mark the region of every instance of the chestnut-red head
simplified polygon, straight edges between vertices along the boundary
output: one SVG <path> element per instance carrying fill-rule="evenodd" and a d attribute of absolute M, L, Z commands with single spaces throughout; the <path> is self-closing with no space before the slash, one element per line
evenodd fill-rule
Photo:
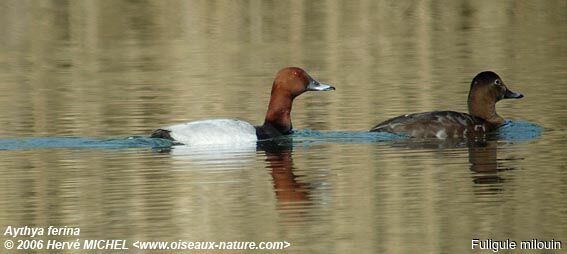
<path fill-rule="evenodd" d="M 273 83 L 272 92 L 272 96 L 275 93 L 289 94 L 293 99 L 306 91 L 326 91 L 335 90 L 334 87 L 329 85 L 320 83 L 314 79 L 302 69 L 297 67 L 288 67 L 282 69 L 277 73 Z"/>
<path fill-rule="evenodd" d="M 294 98 L 307 91 L 326 91 L 335 90 L 335 87 L 329 85 L 320 83 L 307 74 L 303 69 L 296 67 L 288 67 L 282 69 L 277 73 L 273 83 L 270 100 L 264 124 L 264 127 L 269 126 L 273 127 L 282 134 L 287 134 L 291 133 L 292 127 L 291 119 L 290 115 Z"/>

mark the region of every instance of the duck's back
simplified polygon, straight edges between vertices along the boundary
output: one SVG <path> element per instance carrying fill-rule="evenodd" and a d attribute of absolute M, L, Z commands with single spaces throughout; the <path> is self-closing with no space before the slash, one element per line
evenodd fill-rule
<path fill-rule="evenodd" d="M 257 141 L 256 130 L 254 126 L 246 122 L 233 119 L 215 119 L 211 120 L 207 120 L 197 121 L 173 125 L 156 130 L 150 137 L 165 138 L 170 139 L 183 144 L 190 145 L 200 145 L 245 143 Z"/>
<path fill-rule="evenodd" d="M 464 113 L 452 111 L 436 111 L 429 112 L 409 114 L 396 117 L 383 122 L 374 127 L 369 131 L 376 132 L 386 132 L 406 135 L 418 138 L 455 138 L 481 134 L 493 130 L 494 126 L 480 118 Z"/>

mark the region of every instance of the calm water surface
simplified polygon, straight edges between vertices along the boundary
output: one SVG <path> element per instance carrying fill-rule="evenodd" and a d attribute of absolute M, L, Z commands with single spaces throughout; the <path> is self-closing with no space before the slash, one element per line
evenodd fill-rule
<path fill-rule="evenodd" d="M 0 229 L 12 226 L 46 227 L 50 225 L 80 227 L 80 239 L 125 239 L 129 241 L 289 241 L 286 253 L 471 253 L 471 238 L 518 241 L 535 239 L 563 241 L 563 249 L 544 253 L 564 253 L 567 248 L 567 16 L 567 1 L 409 1 L 84 1 L 1 1 L 0 6 L 0 122 Z M 292 140 L 259 146 L 233 148 L 203 147 L 168 147 L 167 143 L 140 138 L 159 126 L 200 119 L 230 117 L 261 125 L 267 107 L 273 75 L 284 66 L 302 66 L 316 79 L 338 87 L 333 93 L 305 93 L 294 102 L 293 121 L 296 132 Z M 510 89 L 523 93 L 526 98 L 499 102 L 498 113 L 512 121 L 494 137 L 467 144 L 460 142 L 416 142 L 364 132 L 377 123 L 400 114 L 440 109 L 466 111 L 466 98 L 471 78 L 483 69 L 498 72 Z M 39 237 L 74 241 L 77 237 Z M 61 253 L 54 251 L 38 251 L 32 253 Z"/>

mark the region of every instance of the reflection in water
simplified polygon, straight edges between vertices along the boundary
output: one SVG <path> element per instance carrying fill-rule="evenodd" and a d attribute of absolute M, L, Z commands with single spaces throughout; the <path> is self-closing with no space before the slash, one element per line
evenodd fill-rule
<path fill-rule="evenodd" d="M 469 144 L 469 161 L 471 164 L 471 170 L 475 172 L 481 173 L 490 172 L 497 172 L 497 145 L 496 141 L 481 141 Z"/>
<path fill-rule="evenodd" d="M 297 181 L 297 176 L 293 173 L 294 168 L 292 155 L 293 153 L 293 147 L 291 143 L 281 144 L 269 141 L 259 144 L 259 148 L 265 152 L 267 165 L 266 168 L 270 170 L 277 199 L 283 207 L 286 203 L 294 202 L 309 201 L 309 191 L 308 187 Z"/>
<path fill-rule="evenodd" d="M 161 152 L 166 152 L 171 154 L 173 159 L 198 165 L 216 165 L 220 166 L 223 165 L 233 167 L 249 165 L 256 151 L 256 147 L 255 143 L 239 143 L 232 145 L 210 146 L 197 146 L 177 145 L 173 146 L 169 149 L 164 150 Z"/>
<path fill-rule="evenodd" d="M 142 240 L 245 240 L 288 240 L 294 244 L 285 253 L 345 253 L 355 249 L 363 253 L 470 253 L 470 237 L 567 239 L 567 177 L 565 153 L 567 38 L 564 0 L 532 1 L 387 1 L 379 0 L 343 1 L 154 1 L 28 1 L 0 0 L 0 106 L 0 145 L 10 146 L 0 154 L 0 228 L 6 225 L 80 225 L 82 237 Z M 31 137 L 84 137 L 103 138 L 146 134 L 156 125 L 230 116 L 253 122 L 263 119 L 269 97 L 266 87 L 275 71 L 289 65 L 303 66 L 317 75 L 340 86 L 340 93 L 303 99 L 294 104 L 294 125 L 304 129 L 362 131 L 380 120 L 406 113 L 448 108 L 462 112 L 470 75 L 489 68 L 503 74 L 528 96 L 525 101 L 503 105 L 501 114 L 545 126 L 547 131 L 540 136 L 529 125 L 519 138 L 529 137 L 527 142 L 516 142 L 518 132 L 508 132 L 496 142 L 469 147 L 466 142 L 449 148 L 434 144 L 425 149 L 391 146 L 361 134 L 348 138 L 312 138 L 294 141 L 294 150 L 236 149 L 212 154 L 202 151 L 186 153 L 175 147 L 170 153 L 155 153 L 145 149 L 89 149 L 90 143 L 63 142 L 66 149 L 46 147 L 44 142 L 14 143 L 12 139 Z M 282 225 L 281 216 L 299 214 L 300 223 Z M 477 178 L 486 176 L 507 178 L 491 184 Z M 500 171 L 505 166 L 524 170 Z M 512 156 L 526 160 L 501 161 Z"/>
<path fill-rule="evenodd" d="M 495 194 L 502 191 L 502 184 L 506 180 L 498 173 L 502 171 L 515 170 L 514 166 L 508 167 L 504 167 L 499 163 L 498 154 L 498 138 L 501 134 L 506 135 L 507 132 L 498 132 L 482 138 L 473 140 L 461 138 L 451 139 L 415 139 L 395 140 L 391 146 L 402 149 L 423 150 L 428 150 L 433 153 L 438 154 L 444 153 L 448 150 L 455 149 L 462 149 L 466 147 L 468 150 L 468 159 L 470 171 L 472 171 L 473 182 L 488 188 L 483 188 L 481 192 L 484 194 Z M 521 136 L 521 133 L 516 135 Z M 500 140 L 504 142 L 505 140 Z"/>
<path fill-rule="evenodd" d="M 187 165 L 188 162 L 193 165 L 202 166 L 212 165 L 217 169 L 222 169 L 226 167 L 249 166 L 253 161 L 253 156 L 258 152 L 263 152 L 265 155 L 266 168 L 269 169 L 272 177 L 274 190 L 279 204 L 285 207 L 287 203 L 293 203 L 309 201 L 309 187 L 297 181 L 297 177 L 294 173 L 293 156 L 293 142 L 291 138 L 284 137 L 274 140 L 262 141 L 257 144 L 241 144 L 234 146 L 190 146 L 182 145 L 174 146 L 169 149 L 163 149 L 158 151 L 162 153 L 170 154 L 173 160 L 182 162 Z"/>
<path fill-rule="evenodd" d="M 504 179 L 498 175 L 498 172 L 502 170 L 498 168 L 497 147 L 497 141 L 493 140 L 485 140 L 481 141 L 476 141 L 469 144 L 468 150 L 469 154 L 470 170 L 474 172 L 473 177 L 476 184 L 496 184 L 504 182 Z M 492 193 L 499 191 L 501 191 L 500 186 L 491 188 Z"/>

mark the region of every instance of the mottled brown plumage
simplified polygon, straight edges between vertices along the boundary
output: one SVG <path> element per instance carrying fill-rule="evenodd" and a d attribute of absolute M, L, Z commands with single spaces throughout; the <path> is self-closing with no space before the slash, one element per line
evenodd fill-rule
<path fill-rule="evenodd" d="M 372 132 L 385 132 L 401 134 L 419 138 L 453 138 L 477 136 L 492 131 L 505 122 L 496 112 L 495 105 L 500 99 L 515 98 L 523 98 L 522 94 L 513 92 L 508 89 L 497 74 L 493 72 L 487 71 L 478 74 L 471 83 L 468 99 L 468 104 L 469 114 L 452 111 L 438 111 L 409 114 L 396 117 L 383 122 L 377 125 L 370 130 Z"/>

